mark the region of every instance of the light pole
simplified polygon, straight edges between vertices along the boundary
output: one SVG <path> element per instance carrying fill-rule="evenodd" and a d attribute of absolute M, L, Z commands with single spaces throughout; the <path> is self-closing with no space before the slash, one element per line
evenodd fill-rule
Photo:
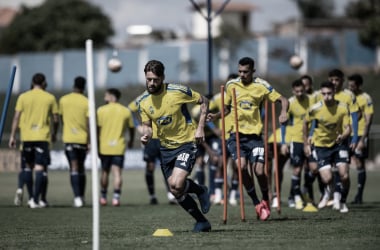
<path fill-rule="evenodd" d="M 201 10 L 200 6 L 194 0 L 190 0 L 196 10 L 204 17 L 207 22 L 208 40 L 207 42 L 208 46 L 208 96 L 212 96 L 213 94 L 213 76 L 212 57 L 213 53 L 212 48 L 213 43 L 212 42 L 212 38 L 211 23 L 213 19 L 223 11 L 225 7 L 230 1 L 231 0 L 225 0 L 223 4 L 220 7 L 215 13 L 212 17 L 211 14 L 211 8 L 212 2 L 211 0 L 207 0 L 207 16 L 204 15 Z"/>

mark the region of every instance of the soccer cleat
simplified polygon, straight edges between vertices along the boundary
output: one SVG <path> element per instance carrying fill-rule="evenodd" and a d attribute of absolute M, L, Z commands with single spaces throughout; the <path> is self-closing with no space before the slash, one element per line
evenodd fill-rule
<path fill-rule="evenodd" d="M 33 209 L 38 208 L 39 208 L 39 205 L 36 203 L 35 202 L 33 198 L 31 198 L 28 202 L 28 206 Z"/>
<path fill-rule="evenodd" d="M 203 190 L 203 192 L 197 196 L 199 200 L 202 213 L 206 214 L 209 211 L 211 203 L 210 204 L 210 199 L 208 191 L 208 188 L 205 186 L 200 185 Z"/>
<path fill-rule="evenodd" d="M 255 206 L 255 208 L 257 216 L 257 219 L 264 221 L 268 219 L 270 215 L 269 202 L 263 200 L 262 202 Z"/>
<path fill-rule="evenodd" d="M 295 209 L 299 210 L 303 209 L 303 202 L 300 196 L 298 195 L 296 195 L 295 198 Z"/>
<path fill-rule="evenodd" d="M 308 202 L 305 207 L 304 207 L 302 211 L 305 212 L 318 212 L 318 209 L 310 202 Z"/>
<path fill-rule="evenodd" d="M 113 206 L 115 207 L 120 206 L 120 200 L 118 199 L 113 198 L 112 203 Z"/>
<path fill-rule="evenodd" d="M 274 197 L 273 198 L 271 207 L 273 208 L 277 208 L 278 206 L 278 199 L 276 196 Z"/>
<path fill-rule="evenodd" d="M 351 203 L 352 204 L 359 204 L 359 205 L 363 203 L 362 198 L 357 195 L 356 195 L 354 199 Z"/>
<path fill-rule="evenodd" d="M 199 233 L 200 232 L 210 232 L 211 230 L 211 223 L 210 225 L 209 221 L 204 221 L 206 222 L 196 222 L 196 223 L 193 229 L 193 232 Z"/>
<path fill-rule="evenodd" d="M 215 189 L 215 194 L 213 196 L 213 200 L 210 196 L 210 202 L 211 200 L 214 205 L 219 205 L 223 204 L 222 201 L 222 193 L 220 188 L 216 188 L 218 189 Z"/>
<path fill-rule="evenodd" d="M 230 198 L 228 202 L 229 202 L 229 204 L 233 206 L 237 206 L 238 204 L 238 202 L 236 198 Z"/>
<path fill-rule="evenodd" d="M 346 203 L 340 203 L 340 211 L 339 209 L 340 213 L 348 213 L 349 211 L 348 207 L 347 207 Z"/>
<path fill-rule="evenodd" d="M 101 197 L 100 200 L 100 205 L 105 206 L 107 205 L 107 199 L 103 197 Z"/>
<path fill-rule="evenodd" d="M 328 202 L 329 202 L 329 194 L 325 193 L 320 201 L 318 205 L 318 209 L 320 209 L 326 207 Z"/>
<path fill-rule="evenodd" d="M 150 201 L 150 205 L 157 205 L 158 203 L 158 201 L 156 197 L 151 197 Z"/>
<path fill-rule="evenodd" d="M 45 208 L 49 206 L 47 201 L 40 200 L 38 204 L 40 208 Z"/>
<path fill-rule="evenodd" d="M 14 202 L 15 206 L 20 206 L 22 205 L 23 197 L 23 190 L 19 188 L 19 190 L 18 188 L 15 195 Z"/>
<path fill-rule="evenodd" d="M 78 207 L 83 207 L 83 205 L 84 205 L 81 197 L 75 197 L 74 200 L 74 207 L 80 208 Z"/>

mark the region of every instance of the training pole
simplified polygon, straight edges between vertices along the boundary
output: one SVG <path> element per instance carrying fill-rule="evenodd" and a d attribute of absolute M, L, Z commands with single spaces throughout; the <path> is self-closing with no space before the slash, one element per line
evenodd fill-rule
<path fill-rule="evenodd" d="M 269 175 L 269 167 L 270 167 L 268 163 L 268 101 L 269 100 L 265 99 L 264 104 L 264 149 L 265 155 L 264 153 L 265 171 L 265 175 L 268 177 Z M 268 178 L 269 181 L 271 178 Z"/>
<path fill-rule="evenodd" d="M 227 195 L 228 197 L 227 190 L 227 163 L 226 143 L 225 134 L 225 120 L 224 99 L 224 86 L 223 84 L 220 88 L 221 98 L 221 117 L 222 125 L 221 123 L 222 129 L 222 147 L 223 167 L 223 176 L 224 182 L 223 191 L 224 195 L 223 200 L 224 198 L 223 211 L 223 223 L 226 224 L 227 222 Z"/>
<path fill-rule="evenodd" d="M 279 175 L 278 156 L 277 147 L 276 128 L 276 115 L 275 104 L 273 101 L 272 106 L 272 121 L 273 139 L 273 143 L 274 161 L 275 175 L 276 191 L 278 202 L 277 210 L 278 214 L 281 214 L 281 197 L 280 188 Z"/>
<path fill-rule="evenodd" d="M 99 191 L 98 184 L 98 171 L 97 167 L 98 153 L 96 125 L 95 101 L 93 61 L 93 44 L 91 38 L 86 41 L 86 62 L 88 90 L 89 106 L 89 120 L 90 128 L 91 150 L 91 158 L 92 180 L 92 194 L 93 216 L 93 250 L 99 250 L 99 202 L 98 195 Z"/>
<path fill-rule="evenodd" d="M 0 123 L 0 144 L 1 144 L 3 132 L 7 115 L 8 108 L 11 95 L 13 87 L 14 80 L 16 71 L 16 66 L 13 66 L 11 71 L 11 75 L 9 80 L 8 87 L 5 100 L 4 101 L 2 113 Z"/>
<path fill-rule="evenodd" d="M 240 138 L 239 134 L 237 106 L 236 95 L 236 91 L 234 87 L 232 90 L 233 97 L 234 115 L 235 123 L 236 143 L 237 152 L 238 166 L 239 187 L 240 197 L 240 207 L 241 219 L 244 223 L 245 221 L 245 214 L 244 201 L 244 197 L 242 179 L 241 159 L 240 152 Z"/>

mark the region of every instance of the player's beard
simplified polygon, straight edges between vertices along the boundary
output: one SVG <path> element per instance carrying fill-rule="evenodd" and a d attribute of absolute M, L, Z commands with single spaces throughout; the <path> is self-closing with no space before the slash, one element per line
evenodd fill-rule
<path fill-rule="evenodd" d="M 157 85 L 153 85 L 147 86 L 147 91 L 151 94 L 156 94 L 160 93 L 163 85 L 161 82 L 160 84 L 156 86 Z"/>

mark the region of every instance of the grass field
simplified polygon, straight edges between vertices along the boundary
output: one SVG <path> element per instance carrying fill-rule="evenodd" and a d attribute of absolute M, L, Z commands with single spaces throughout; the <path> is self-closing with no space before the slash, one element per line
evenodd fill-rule
<path fill-rule="evenodd" d="M 178 205 L 168 205 L 162 179 L 161 172 L 157 168 L 156 175 L 156 182 L 158 197 L 160 204 L 156 206 L 148 205 L 148 197 L 145 185 L 143 170 L 124 170 L 124 182 L 121 207 L 100 207 L 100 249 L 283 249 L 380 249 L 380 198 L 379 194 L 380 172 L 368 172 L 367 177 L 367 187 L 365 193 L 365 203 L 361 205 L 349 205 L 350 210 L 349 214 L 341 214 L 328 208 L 323 209 L 316 213 L 307 213 L 286 207 L 286 199 L 290 184 L 285 181 L 281 216 L 273 209 L 269 221 L 263 222 L 256 220 L 253 207 L 247 198 L 245 208 L 246 222 L 241 222 L 239 208 L 229 206 L 227 224 L 222 223 L 222 206 L 213 206 L 207 216 L 212 224 L 213 230 L 209 233 L 196 234 L 191 232 L 194 222 Z M 50 171 L 49 176 L 49 188 L 48 197 L 51 207 L 44 209 L 30 209 L 25 206 L 21 207 L 13 207 L 13 198 L 16 186 L 16 173 L 0 173 L 0 249 L 92 249 L 92 239 L 91 173 L 88 173 L 87 194 L 87 205 L 83 208 L 72 208 L 72 193 L 69 184 L 69 177 L 67 171 Z M 159 228 L 168 229 L 173 233 L 173 237 L 155 237 L 151 235 Z M 349 200 L 351 202 L 356 186 L 356 170 L 351 171 L 352 184 Z M 290 179 L 289 171 L 285 171 L 285 180 Z"/>

